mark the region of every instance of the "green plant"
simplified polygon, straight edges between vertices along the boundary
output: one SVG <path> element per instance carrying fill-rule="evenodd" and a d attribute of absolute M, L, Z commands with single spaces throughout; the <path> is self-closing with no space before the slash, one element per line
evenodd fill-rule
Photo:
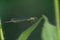
<path fill-rule="evenodd" d="M 42 40 L 57 40 L 56 27 L 53 25 L 49 23 L 48 18 L 44 15 L 40 18 L 39 19 L 35 24 L 34 24 L 27 29 L 23 32 L 21 34 L 18 39 L 19 40 L 27 40 L 27 39 L 31 33 L 33 30 L 34 32 L 34 30 L 38 25 L 41 21 L 43 18 L 45 21 L 43 25 L 44 27 L 43 26 L 42 36 Z"/>
<path fill-rule="evenodd" d="M 56 40 L 60 40 L 60 22 L 59 18 L 60 20 L 59 15 L 60 17 L 59 8 L 59 0 L 54 0 L 54 2 L 55 14 L 56 18 L 55 16 L 56 20 L 56 24 L 57 32 L 57 37 L 58 39 Z"/>
<path fill-rule="evenodd" d="M 1 18 L 0 21 L 0 40 L 4 40 L 4 38 L 2 29 L 1 22 Z"/>
<path fill-rule="evenodd" d="M 43 17 L 45 21 L 43 25 L 43 27 L 42 31 L 43 29 L 42 34 L 42 40 L 57 40 L 57 35 L 56 26 L 53 25 L 49 23 L 48 18 L 45 16 L 43 16 Z"/>

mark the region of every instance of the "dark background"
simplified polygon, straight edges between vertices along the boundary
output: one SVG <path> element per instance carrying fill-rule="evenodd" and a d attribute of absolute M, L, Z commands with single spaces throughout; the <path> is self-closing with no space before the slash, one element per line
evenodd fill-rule
<path fill-rule="evenodd" d="M 30 26 L 32 25 L 31 22 L 27 22 L 15 23 L 5 23 L 5 21 L 7 21 L 11 19 L 12 18 L 24 18 L 34 16 L 38 17 L 38 18 L 42 16 L 42 15 L 46 15 L 48 18 L 50 23 L 54 25 L 55 25 L 55 18 L 54 7 L 54 3 L 53 2 L 55 1 L 51 0 L 0 0 L 0 11 L 2 18 L 2 24 L 5 38 L 5 40 L 16 40 L 21 33 L 22 32 Z M 41 33 L 42 29 L 43 25 L 42 27 L 44 21 L 42 21 L 38 26 L 32 33 L 27 40 L 41 40 Z"/>

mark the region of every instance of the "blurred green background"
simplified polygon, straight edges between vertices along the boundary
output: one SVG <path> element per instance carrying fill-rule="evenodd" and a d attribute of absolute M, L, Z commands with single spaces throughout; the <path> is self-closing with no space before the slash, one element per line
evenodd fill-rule
<path fill-rule="evenodd" d="M 47 16 L 51 24 L 55 25 L 55 18 L 54 7 L 54 3 L 53 2 L 55 1 L 51 0 L 0 0 L 0 11 L 2 19 L 2 25 L 5 38 L 5 40 L 16 40 L 21 33 L 22 32 L 30 26 L 33 24 L 31 22 L 27 22 L 15 23 L 5 23 L 5 21 L 7 21 L 11 19 L 12 18 L 25 18 L 33 16 L 39 17 L 38 18 L 42 16 L 43 14 Z M 44 21 L 44 19 L 32 33 L 27 40 L 41 40 L 41 34 L 42 28 Z"/>

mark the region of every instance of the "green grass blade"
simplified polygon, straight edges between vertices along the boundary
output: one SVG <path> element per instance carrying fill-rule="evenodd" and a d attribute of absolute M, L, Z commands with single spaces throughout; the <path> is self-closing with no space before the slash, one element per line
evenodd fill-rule
<path fill-rule="evenodd" d="M 57 33 L 56 35 L 57 31 L 56 33 L 56 27 L 54 25 L 50 24 L 47 17 L 43 15 L 43 17 L 45 21 L 43 25 L 42 34 L 42 40 L 57 40 Z"/>
<path fill-rule="evenodd" d="M 27 40 L 27 39 L 31 33 L 33 30 L 34 32 L 34 30 L 38 25 L 41 21 L 42 19 L 41 17 L 36 23 L 31 26 L 23 32 L 21 34 L 18 39 L 19 40 Z"/>
<path fill-rule="evenodd" d="M 3 31 L 2 32 L 1 20 L 0 21 L 0 40 L 4 40 Z"/>

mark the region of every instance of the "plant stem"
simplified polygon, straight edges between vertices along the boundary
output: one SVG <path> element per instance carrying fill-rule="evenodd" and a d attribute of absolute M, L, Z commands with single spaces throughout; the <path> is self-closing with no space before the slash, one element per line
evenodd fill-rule
<path fill-rule="evenodd" d="M 60 40 L 60 29 L 59 25 L 60 27 L 59 22 L 59 4 L 58 0 L 54 0 L 54 4 L 55 10 L 56 22 L 57 32 L 57 36 L 58 34 L 57 40 Z"/>

